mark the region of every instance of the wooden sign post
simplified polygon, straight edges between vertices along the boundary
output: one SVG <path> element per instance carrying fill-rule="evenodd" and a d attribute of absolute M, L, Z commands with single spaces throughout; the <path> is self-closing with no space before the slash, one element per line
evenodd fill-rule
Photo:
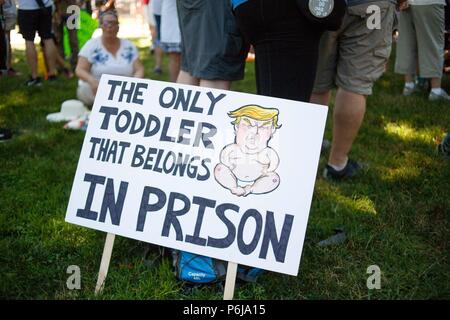
<path fill-rule="evenodd" d="M 103 252 L 96 286 L 95 291 L 95 295 L 99 294 L 103 290 L 104 284 L 108 271 L 111 257 L 114 244 L 115 236 L 114 234 L 108 233 L 107 234 Z"/>
<path fill-rule="evenodd" d="M 224 291 L 224 300 L 232 300 L 234 296 L 234 292 L 236 279 L 237 271 L 237 264 L 232 262 L 228 262 L 227 272 Z"/>

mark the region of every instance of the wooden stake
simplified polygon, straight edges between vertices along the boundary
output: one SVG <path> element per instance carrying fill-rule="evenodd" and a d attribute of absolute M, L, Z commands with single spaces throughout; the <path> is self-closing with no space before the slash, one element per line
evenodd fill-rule
<path fill-rule="evenodd" d="M 100 268 L 96 285 L 95 292 L 96 295 L 100 293 L 103 289 L 105 280 L 107 275 L 111 257 L 113 247 L 115 238 L 115 234 L 107 233 L 103 252 L 101 262 Z"/>
<path fill-rule="evenodd" d="M 232 300 L 234 295 L 235 284 L 237 272 L 237 264 L 232 262 L 228 262 L 226 279 L 225 283 L 224 296 L 224 300 Z"/>

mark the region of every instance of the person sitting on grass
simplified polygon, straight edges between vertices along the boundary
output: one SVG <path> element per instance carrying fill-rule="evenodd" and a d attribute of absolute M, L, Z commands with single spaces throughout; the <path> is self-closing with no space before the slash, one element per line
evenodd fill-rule
<path fill-rule="evenodd" d="M 144 67 L 139 58 L 138 52 L 135 46 L 128 40 L 118 38 L 119 25 L 117 13 L 109 9 L 101 15 L 99 19 L 100 26 L 102 30 L 102 37 L 91 39 L 84 45 L 79 54 L 79 58 L 75 72 L 79 80 L 77 92 L 77 98 L 83 102 L 88 107 L 93 104 L 99 83 L 102 74 L 109 74 L 140 78 L 144 77 Z"/>

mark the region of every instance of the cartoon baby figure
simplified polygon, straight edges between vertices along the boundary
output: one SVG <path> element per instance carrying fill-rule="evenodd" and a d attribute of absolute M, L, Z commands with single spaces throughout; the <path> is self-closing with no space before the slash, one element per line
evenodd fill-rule
<path fill-rule="evenodd" d="M 235 131 L 235 142 L 224 147 L 220 155 L 220 163 L 215 166 L 214 173 L 216 181 L 225 188 L 229 189 L 234 195 L 241 196 L 246 196 L 250 194 L 263 194 L 268 193 L 276 189 L 280 183 L 280 177 L 275 171 L 279 164 L 279 157 L 275 150 L 267 145 L 275 132 L 280 126 L 277 124 L 279 111 L 273 108 L 266 108 L 256 105 L 247 105 L 228 113 L 229 116 L 234 119 L 233 123 Z"/>

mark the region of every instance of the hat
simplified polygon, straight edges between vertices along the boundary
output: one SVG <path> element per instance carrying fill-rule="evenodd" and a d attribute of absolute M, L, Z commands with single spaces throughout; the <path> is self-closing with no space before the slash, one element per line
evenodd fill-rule
<path fill-rule="evenodd" d="M 342 23 L 343 18 L 346 12 L 347 4 L 347 0 L 297 0 L 297 5 L 303 15 L 312 22 L 321 25 L 325 30 L 335 31 L 339 29 Z"/>
<path fill-rule="evenodd" d="M 51 122 L 71 121 L 79 118 L 83 116 L 89 112 L 82 102 L 78 100 L 67 100 L 62 103 L 61 107 L 61 111 L 57 113 L 52 113 L 47 115 L 47 120 Z"/>

